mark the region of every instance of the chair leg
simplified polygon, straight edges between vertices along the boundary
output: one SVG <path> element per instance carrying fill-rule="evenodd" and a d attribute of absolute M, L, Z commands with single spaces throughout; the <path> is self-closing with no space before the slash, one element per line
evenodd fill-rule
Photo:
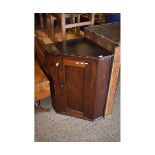
<path fill-rule="evenodd" d="M 41 107 L 40 103 L 41 104 L 40 100 L 39 99 L 38 103 L 38 107 Z"/>
<path fill-rule="evenodd" d="M 40 112 L 49 112 L 49 108 L 47 109 L 46 109 L 42 107 L 41 108 L 41 104 L 40 99 L 37 104 L 37 106 L 35 103 L 35 113 Z"/>
<path fill-rule="evenodd" d="M 50 29 L 50 18 L 48 14 L 46 19 L 47 23 L 47 34 L 49 38 L 50 36 L 50 32 L 51 34 Z"/>
<path fill-rule="evenodd" d="M 74 35 L 79 36 L 80 36 L 80 27 L 77 27 L 76 30 L 76 34 Z M 77 23 L 80 23 L 80 15 L 78 15 L 77 18 Z"/>
<path fill-rule="evenodd" d="M 50 20 L 50 31 L 51 29 L 50 34 L 51 40 L 54 40 L 55 38 L 54 24 L 54 20 L 55 20 L 51 15 Z"/>
<path fill-rule="evenodd" d="M 92 13 L 91 15 L 91 19 L 92 25 L 94 25 L 95 17 L 95 13 Z"/>
<path fill-rule="evenodd" d="M 42 13 L 39 13 L 40 21 L 40 28 L 43 32 L 44 28 L 43 21 L 43 17 Z"/>
<path fill-rule="evenodd" d="M 62 36 L 62 40 L 66 40 L 66 27 L 65 24 L 66 26 L 65 19 L 65 15 L 66 14 L 62 13 L 61 18 L 61 24 Z"/>
<path fill-rule="evenodd" d="M 71 17 L 71 23 L 74 24 L 75 24 L 75 17 L 73 17 L 75 16 Z M 72 28 L 72 33 L 75 34 L 75 28 Z"/>

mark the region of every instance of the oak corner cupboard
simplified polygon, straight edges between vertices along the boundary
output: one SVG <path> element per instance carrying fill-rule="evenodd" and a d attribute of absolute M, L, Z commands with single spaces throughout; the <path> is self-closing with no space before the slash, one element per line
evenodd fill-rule
<path fill-rule="evenodd" d="M 43 46 L 39 45 L 42 44 L 36 39 L 35 43 L 37 59 L 41 62 L 44 67 L 50 81 L 51 87 L 51 91 L 52 103 L 53 107 L 57 113 L 59 113 L 77 117 L 90 120 L 95 120 L 99 118 L 104 117 L 104 115 L 106 104 L 107 95 L 109 84 L 111 70 L 113 58 L 113 54 L 105 49 L 86 38 L 75 39 L 71 40 L 52 43 Z M 42 52 L 42 62 L 39 57 L 40 57 Z"/>

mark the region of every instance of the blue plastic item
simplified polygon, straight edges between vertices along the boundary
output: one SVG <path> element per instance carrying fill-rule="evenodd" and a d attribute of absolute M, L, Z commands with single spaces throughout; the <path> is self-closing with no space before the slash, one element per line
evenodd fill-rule
<path fill-rule="evenodd" d="M 109 23 L 120 22 L 120 13 L 108 13 L 108 16 L 106 18 L 106 23 Z"/>

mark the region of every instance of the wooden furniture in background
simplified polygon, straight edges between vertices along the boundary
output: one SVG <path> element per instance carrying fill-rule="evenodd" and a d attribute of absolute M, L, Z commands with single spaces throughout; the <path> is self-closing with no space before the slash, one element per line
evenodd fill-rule
<path fill-rule="evenodd" d="M 114 58 L 112 68 L 111 76 L 110 80 L 110 84 L 108 92 L 107 102 L 106 105 L 106 109 L 105 114 L 108 115 L 112 114 L 112 109 L 115 95 L 117 83 L 118 75 L 119 75 L 120 63 L 120 24 L 118 23 L 114 23 L 112 24 L 108 24 L 98 25 L 93 27 L 89 27 L 85 28 L 84 35 L 89 39 L 93 41 L 104 48 L 105 48 L 110 51 L 114 53 Z"/>
<path fill-rule="evenodd" d="M 49 38 L 50 36 L 51 40 L 54 40 L 55 38 L 55 31 L 54 22 L 57 18 L 52 15 L 53 14 L 48 13 L 46 14 L 47 26 L 47 34 Z"/>
<path fill-rule="evenodd" d="M 93 25 L 94 25 L 94 21 L 95 15 L 94 13 L 88 14 L 89 18 L 88 18 L 89 20 L 85 22 L 80 22 L 80 16 L 83 14 L 81 13 L 51 13 L 47 15 L 48 34 L 49 35 L 50 33 L 50 38 L 53 39 L 55 39 L 55 35 L 54 20 L 58 19 L 59 21 L 60 19 L 61 24 L 62 40 L 66 40 L 66 29 L 72 28 L 72 32 L 74 33 L 75 32 L 77 36 L 80 36 L 80 26 Z M 71 20 L 71 24 L 66 24 L 66 18 L 70 18 Z M 77 18 L 77 23 L 75 19 L 75 18 Z"/>
<path fill-rule="evenodd" d="M 50 88 L 49 81 L 39 66 L 39 65 L 35 60 L 35 102 L 38 102 L 38 105 L 35 105 L 35 112 L 40 112 L 47 111 L 50 109 L 45 109 L 40 106 L 40 100 L 41 100 L 50 96 Z"/>
<path fill-rule="evenodd" d="M 94 120 L 104 116 L 103 110 L 105 112 L 107 95 L 109 85 L 109 81 L 111 69 L 113 54 L 100 46 L 89 40 L 85 38 L 76 39 L 67 41 L 44 45 L 41 40 L 39 40 L 36 35 L 35 41 L 36 53 L 38 58 L 43 54 L 40 62 L 42 66 L 46 66 L 47 72 L 52 90 L 52 101 L 53 107 L 56 111 L 56 112 L 81 118 L 85 119 Z"/>
<path fill-rule="evenodd" d="M 43 18 L 43 17 L 42 13 L 39 13 L 40 23 L 40 28 L 43 32 L 44 29 Z"/>

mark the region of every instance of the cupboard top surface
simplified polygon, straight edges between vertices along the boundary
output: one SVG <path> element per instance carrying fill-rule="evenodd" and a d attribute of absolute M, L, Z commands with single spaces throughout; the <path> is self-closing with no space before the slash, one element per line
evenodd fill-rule
<path fill-rule="evenodd" d="M 103 48 L 92 41 L 86 38 L 77 38 L 79 39 L 75 39 L 64 41 L 48 44 L 45 47 L 47 52 L 53 54 L 69 55 L 74 56 L 88 57 L 93 58 L 102 58 L 106 56 L 112 55 L 112 52 L 109 51 Z"/>

